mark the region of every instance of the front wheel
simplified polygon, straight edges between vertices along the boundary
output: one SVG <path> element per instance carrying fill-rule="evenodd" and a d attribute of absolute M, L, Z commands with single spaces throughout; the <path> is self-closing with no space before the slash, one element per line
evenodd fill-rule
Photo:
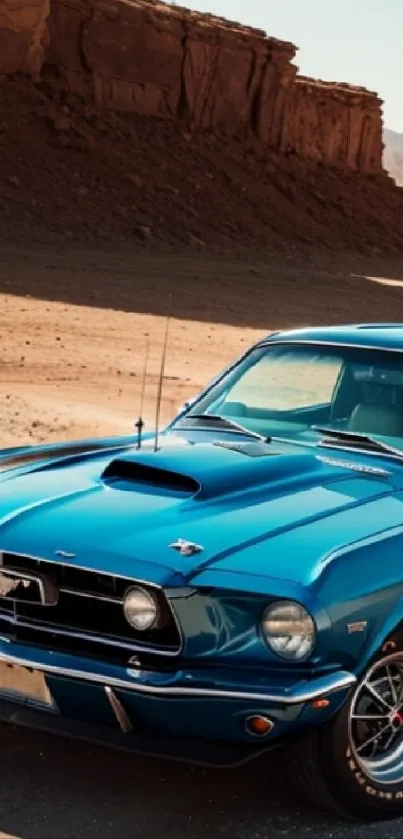
<path fill-rule="evenodd" d="M 354 692 L 334 719 L 324 727 L 314 731 L 297 741 L 285 750 L 286 767 L 293 783 L 301 793 L 322 808 L 351 819 L 366 822 L 390 819 L 403 816 L 403 652 L 397 652 L 391 655 L 383 655 L 376 660 L 361 679 Z"/>

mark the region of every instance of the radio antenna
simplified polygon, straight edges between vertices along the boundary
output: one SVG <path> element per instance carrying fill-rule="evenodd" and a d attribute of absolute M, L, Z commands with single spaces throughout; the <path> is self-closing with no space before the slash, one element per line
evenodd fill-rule
<path fill-rule="evenodd" d="M 166 357 L 168 339 L 169 327 L 171 317 L 172 305 L 172 293 L 170 293 L 169 298 L 166 319 L 165 335 L 161 359 L 161 364 L 158 385 L 158 389 L 156 407 L 156 416 L 155 439 L 154 451 L 158 451 L 159 424 L 160 420 L 160 413 L 162 397 L 162 390 L 164 377 Z"/>
<path fill-rule="evenodd" d="M 144 364 L 140 400 L 140 404 L 139 417 L 135 425 L 138 433 L 137 440 L 137 449 L 140 450 L 142 443 L 142 433 L 144 425 L 143 414 L 144 401 L 147 376 L 147 372 L 149 353 L 149 335 L 147 335 Z"/>

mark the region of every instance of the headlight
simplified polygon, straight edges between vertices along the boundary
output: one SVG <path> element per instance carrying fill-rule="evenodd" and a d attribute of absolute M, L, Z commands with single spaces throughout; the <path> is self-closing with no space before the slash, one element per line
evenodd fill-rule
<path fill-rule="evenodd" d="M 306 658 L 312 651 L 315 641 L 315 626 L 312 618 L 306 609 L 297 602 L 289 601 L 278 601 L 266 608 L 262 620 L 262 629 L 266 642 L 273 652 L 286 659 L 297 661 Z"/>
<path fill-rule="evenodd" d="M 133 587 L 128 590 L 123 601 L 123 607 L 125 618 L 132 627 L 138 631 L 145 631 L 149 630 L 155 625 L 158 615 L 158 609 L 156 601 L 152 594 L 141 588 Z"/>

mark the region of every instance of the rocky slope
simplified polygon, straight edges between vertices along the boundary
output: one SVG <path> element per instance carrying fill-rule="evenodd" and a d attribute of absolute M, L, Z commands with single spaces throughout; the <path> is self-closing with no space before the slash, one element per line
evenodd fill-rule
<path fill-rule="evenodd" d="M 52 77 L 35 86 L 22 79 L 0 83 L 0 154 L 2 187 L 0 191 L 0 237 L 7 240 L 36 240 L 48 242 L 52 236 L 70 241 L 95 242 L 128 241 L 145 249 L 192 247 L 206 254 L 215 249 L 231 253 L 249 250 L 263 255 L 276 249 L 291 253 L 300 248 L 360 251 L 364 252 L 397 251 L 403 248 L 403 193 L 384 175 L 370 175 L 322 166 L 296 155 L 285 156 L 268 150 L 265 143 L 257 139 L 232 139 L 190 129 L 177 122 L 100 111 L 76 95 L 66 93 Z"/>

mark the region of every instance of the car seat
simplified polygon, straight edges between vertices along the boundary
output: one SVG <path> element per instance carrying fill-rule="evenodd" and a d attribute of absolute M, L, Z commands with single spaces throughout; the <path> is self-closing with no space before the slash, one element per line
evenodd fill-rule
<path fill-rule="evenodd" d="M 363 402 L 356 405 L 351 415 L 347 430 L 370 434 L 374 434 L 397 437 L 403 436 L 403 412 L 399 406 L 393 405 L 383 405 L 372 403 L 365 403 Z"/>

